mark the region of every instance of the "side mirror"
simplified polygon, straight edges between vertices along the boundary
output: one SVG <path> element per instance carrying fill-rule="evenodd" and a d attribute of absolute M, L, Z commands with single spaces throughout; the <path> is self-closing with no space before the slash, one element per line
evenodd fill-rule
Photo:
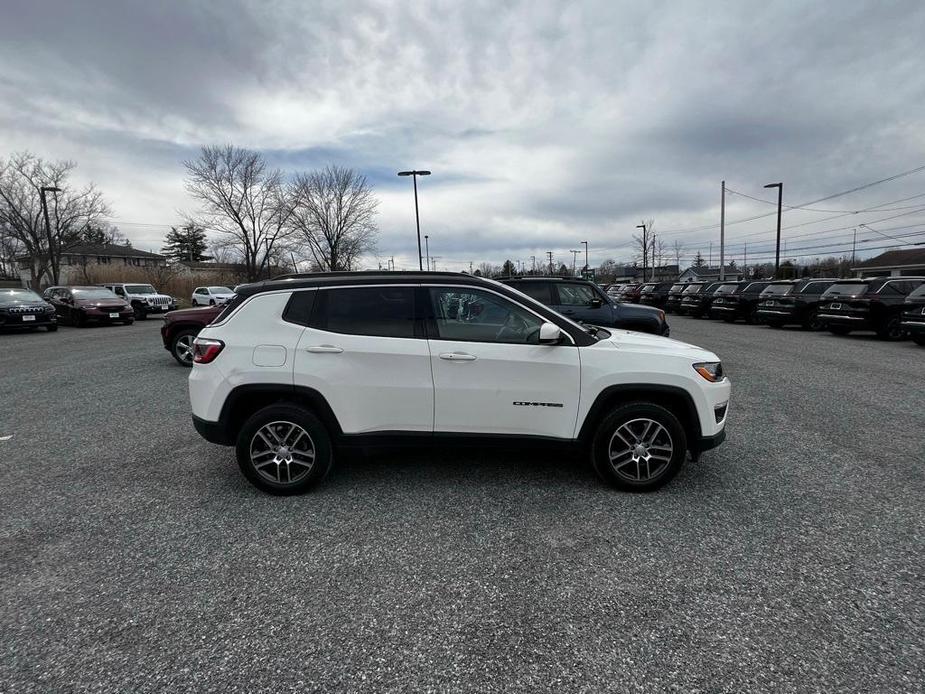
<path fill-rule="evenodd" d="M 596 297 L 591 300 L 590 305 L 591 308 L 599 308 L 603 305 L 603 301 L 600 297 Z"/>
<path fill-rule="evenodd" d="M 539 338 L 538 339 L 539 344 L 557 344 L 561 341 L 562 331 L 555 323 L 545 322 L 540 326 Z"/>

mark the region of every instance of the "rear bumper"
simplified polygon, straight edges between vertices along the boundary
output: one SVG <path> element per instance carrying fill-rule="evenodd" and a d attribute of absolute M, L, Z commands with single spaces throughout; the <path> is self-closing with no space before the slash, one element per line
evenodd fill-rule
<path fill-rule="evenodd" d="M 869 329 L 873 328 L 868 318 L 864 317 L 840 314 L 824 313 L 819 313 L 818 318 L 823 325 L 828 326 L 830 325 L 850 327 L 857 330 Z"/>
<path fill-rule="evenodd" d="M 760 308 L 756 311 L 756 315 L 774 321 L 797 320 L 797 312 L 793 309 L 769 308 Z"/>
<path fill-rule="evenodd" d="M 194 427 L 201 437 L 213 444 L 229 446 L 234 444 L 233 440 L 229 440 L 227 429 L 221 422 L 212 422 L 192 415 L 192 419 Z"/>

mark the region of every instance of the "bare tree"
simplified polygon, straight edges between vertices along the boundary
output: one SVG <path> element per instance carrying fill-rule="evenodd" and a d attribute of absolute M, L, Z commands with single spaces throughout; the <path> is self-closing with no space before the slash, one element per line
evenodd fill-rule
<path fill-rule="evenodd" d="M 680 270 L 682 256 L 684 255 L 684 251 L 685 247 L 681 241 L 676 239 L 673 243 L 671 247 L 671 253 L 675 260 L 677 266 Z"/>
<path fill-rule="evenodd" d="M 366 178 L 354 170 L 337 166 L 329 166 L 322 170 L 297 174 L 290 188 L 290 197 L 293 202 L 293 213 L 288 223 L 299 239 L 306 242 L 309 252 L 308 258 L 324 271 L 352 270 L 361 256 L 375 251 L 377 231 L 374 221 L 378 202 Z"/>
<path fill-rule="evenodd" d="M 0 227 L 4 228 L 8 246 L 15 243 L 17 250 L 30 259 L 30 278 L 34 287 L 38 287 L 45 276 L 51 285 L 59 283 L 62 251 L 79 240 L 82 233 L 91 226 L 102 226 L 102 220 L 110 211 L 102 195 L 92 183 L 80 188 L 72 186 L 69 179 L 77 164 L 70 161 L 48 162 L 27 152 L 13 154 L 8 161 L 0 160 Z M 59 191 L 46 193 L 49 221 L 47 230 L 41 203 L 41 191 L 42 187 L 59 189 Z"/>
<path fill-rule="evenodd" d="M 184 162 L 187 173 L 186 189 L 201 205 L 200 215 L 195 220 L 199 225 L 218 232 L 227 247 L 242 259 L 247 280 L 253 281 L 261 276 L 268 261 L 291 233 L 288 223 L 292 214 L 292 207 L 286 197 L 282 171 L 269 169 L 263 156 L 259 153 L 230 145 L 203 147 L 197 159 Z"/>
<path fill-rule="evenodd" d="M 645 225 L 645 233 L 633 234 L 633 260 L 637 262 L 644 268 L 643 281 L 648 279 L 646 276 L 650 267 L 652 258 L 652 252 L 654 245 L 654 228 L 655 226 L 654 219 L 644 220 L 641 224 Z"/>

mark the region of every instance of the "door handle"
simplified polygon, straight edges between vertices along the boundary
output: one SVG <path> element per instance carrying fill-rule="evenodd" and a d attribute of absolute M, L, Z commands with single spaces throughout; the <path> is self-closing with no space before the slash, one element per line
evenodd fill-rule
<path fill-rule="evenodd" d="M 325 344 L 321 345 L 310 346 L 306 348 L 306 351 L 312 353 L 342 353 L 343 349 L 339 347 Z"/>
<path fill-rule="evenodd" d="M 475 355 L 459 352 L 447 352 L 439 354 L 439 357 L 444 360 L 453 361 L 473 361 L 477 359 Z"/>

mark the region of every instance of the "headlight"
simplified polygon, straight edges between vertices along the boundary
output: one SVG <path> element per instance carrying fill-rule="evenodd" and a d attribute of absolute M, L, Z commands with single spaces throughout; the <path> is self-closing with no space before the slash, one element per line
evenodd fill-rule
<path fill-rule="evenodd" d="M 658 314 L 661 321 L 664 322 L 666 318 L 665 312 L 661 310 L 659 310 Z"/>
<path fill-rule="evenodd" d="M 717 382 L 721 381 L 725 378 L 721 362 L 705 362 L 701 363 L 696 363 L 691 366 L 705 379 L 711 382 Z"/>
<path fill-rule="evenodd" d="M 141 297 L 140 302 L 144 304 L 148 304 L 149 303 L 147 299 L 146 298 L 142 298 Z"/>
<path fill-rule="evenodd" d="M 51 305 L 48 305 L 44 307 L 44 311 L 48 313 L 54 313 L 55 311 L 55 307 Z"/>

